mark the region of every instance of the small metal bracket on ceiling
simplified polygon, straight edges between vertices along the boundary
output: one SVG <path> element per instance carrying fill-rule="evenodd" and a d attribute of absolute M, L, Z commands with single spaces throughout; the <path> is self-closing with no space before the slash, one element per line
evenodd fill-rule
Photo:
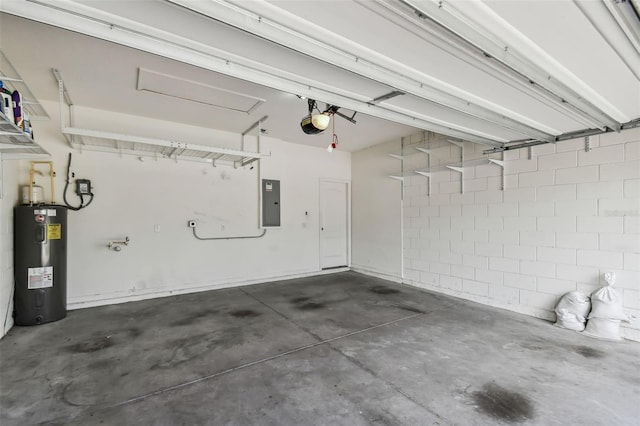
<path fill-rule="evenodd" d="M 370 105 L 378 104 L 379 103 L 390 99 L 395 97 L 400 96 L 405 94 L 405 92 L 398 90 L 394 90 L 392 91 L 387 93 L 383 95 L 377 97 L 368 102 L 366 102 Z M 355 112 L 354 115 L 355 117 Z"/>

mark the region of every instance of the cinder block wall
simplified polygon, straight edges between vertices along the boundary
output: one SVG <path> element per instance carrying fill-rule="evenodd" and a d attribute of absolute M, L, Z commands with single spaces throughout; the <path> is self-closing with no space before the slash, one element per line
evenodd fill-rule
<path fill-rule="evenodd" d="M 498 154 L 491 157 L 505 161 L 504 178 L 500 166 L 486 162 L 465 167 L 463 173 L 448 169 L 433 172 L 430 179 L 419 175 L 407 176 L 404 181 L 403 224 L 404 281 L 410 284 L 544 318 L 554 319 L 553 309 L 562 294 L 575 289 L 590 293 L 604 284 L 603 274 L 610 271 L 617 272 L 617 289 L 623 294 L 626 312 L 640 316 L 640 129 L 589 137 L 590 150 L 586 151 L 584 138 Z M 404 169 L 409 170 L 453 162 L 460 160 L 460 148 L 446 141 L 445 137 L 428 134 L 431 156 L 416 152 L 415 147 L 425 136 L 418 133 L 404 148 L 405 156 Z M 465 142 L 464 159 L 482 158 L 483 147 Z M 640 324 L 637 320 L 624 328 L 624 336 L 640 341 Z"/>

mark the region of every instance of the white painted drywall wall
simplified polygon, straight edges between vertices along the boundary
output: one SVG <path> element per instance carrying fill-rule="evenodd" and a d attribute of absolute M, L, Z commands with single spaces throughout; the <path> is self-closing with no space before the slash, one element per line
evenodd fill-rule
<path fill-rule="evenodd" d="M 625 311 L 640 317 L 640 128 L 590 137 L 591 151 L 585 152 L 584 138 L 532 148 L 530 160 L 527 149 L 510 151 L 506 155 L 506 190 L 501 192 L 501 167 L 489 164 L 466 168 L 464 174 L 464 193 L 460 194 L 461 174 L 448 170 L 434 173 L 431 185 L 431 196 L 427 196 L 427 178 L 415 175 L 404 180 L 404 282 L 420 287 L 543 318 L 554 319 L 553 308 L 563 293 L 576 289 L 590 293 L 604 284 L 603 274 L 611 270 L 617 273 L 617 289 L 624 294 Z M 443 148 L 434 150 L 431 161 L 435 164 L 459 160 L 459 148 L 445 143 Z M 636 321 L 622 329 L 625 337 L 640 341 L 640 322 Z M 405 163 L 405 169 L 426 167 L 426 155 L 414 154 Z M 368 232 L 392 232 L 395 227 L 382 221 L 369 224 Z M 482 147 L 465 143 L 465 158 L 481 157 Z M 354 196 L 354 210 L 367 211 L 366 199 Z M 393 205 L 399 198 L 398 193 L 386 192 L 387 202 Z M 361 247 L 361 241 L 354 237 L 354 247 Z M 358 235 L 366 234 L 367 230 L 361 228 Z M 413 141 L 421 139 L 421 135 L 414 135 Z"/>
<path fill-rule="evenodd" d="M 351 266 L 354 270 L 401 282 L 402 274 L 402 251 L 401 230 L 402 224 L 401 183 L 387 176 L 400 173 L 401 164 L 399 160 L 389 157 L 387 153 L 400 153 L 402 140 L 398 139 L 352 153 L 352 245 L 353 249 Z"/>
<path fill-rule="evenodd" d="M 3 325 L 0 331 L 0 337 L 4 335 L 13 325 L 13 318 L 11 314 L 13 310 L 13 285 L 14 281 L 13 266 L 13 207 L 18 196 L 18 190 L 16 186 L 9 183 L 8 178 L 16 175 L 18 169 L 16 161 L 10 161 L 2 160 L 2 197 L 0 200 L 0 316 Z"/>
<path fill-rule="evenodd" d="M 258 222 L 256 169 L 237 169 L 227 166 L 213 167 L 207 164 L 147 158 L 141 162 L 137 157 L 85 151 L 81 153 L 68 147 L 59 130 L 57 104 L 44 102 L 52 121 L 34 123 L 37 141 L 51 153 L 57 174 L 56 183 L 57 201 L 61 204 L 68 153 L 73 151 L 72 171 L 77 178 L 91 178 L 95 199 L 88 208 L 79 212 L 69 211 L 68 248 L 68 304 L 73 308 L 209 289 L 299 275 L 311 274 L 319 272 L 319 231 L 318 226 L 319 182 L 322 177 L 350 181 L 350 153 L 338 151 L 329 154 L 326 150 L 262 137 L 262 152 L 271 153 L 261 163 L 262 178 L 281 180 L 282 228 L 269 230 L 262 239 L 207 241 L 196 240 L 187 226 L 187 219 L 198 220 L 198 233 L 203 236 L 225 236 L 258 234 Z M 223 132 L 103 111 L 77 109 L 75 126 L 202 144 L 239 148 L 240 136 Z M 18 161 L 5 168 L 4 178 L 5 196 L 2 201 L 2 281 L 0 285 L 0 314 L 4 317 L 12 281 L 11 266 L 11 211 L 16 202 L 19 185 L 28 183 L 29 161 Z M 106 243 L 129 236 L 132 242 L 120 252 L 109 251 Z M 78 201 L 70 186 L 68 199 L 75 205 Z M 37 182 L 48 188 L 47 181 Z"/>

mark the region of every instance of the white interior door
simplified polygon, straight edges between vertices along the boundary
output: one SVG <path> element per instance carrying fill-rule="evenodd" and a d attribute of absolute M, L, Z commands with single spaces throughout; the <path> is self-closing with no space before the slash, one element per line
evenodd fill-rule
<path fill-rule="evenodd" d="M 344 266 L 348 266 L 348 188 L 346 182 L 338 182 L 320 181 L 320 267 L 324 269 Z"/>

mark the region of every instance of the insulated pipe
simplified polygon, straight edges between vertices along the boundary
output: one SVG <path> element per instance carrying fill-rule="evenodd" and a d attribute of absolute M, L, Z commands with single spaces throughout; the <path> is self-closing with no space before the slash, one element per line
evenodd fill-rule
<path fill-rule="evenodd" d="M 51 204 L 55 204 L 55 196 L 54 181 L 55 173 L 53 169 L 53 161 L 31 161 L 30 173 L 29 194 L 29 203 L 33 205 L 33 188 L 35 176 L 36 173 L 42 175 L 42 172 L 35 170 L 35 166 L 38 164 L 49 164 L 50 187 L 51 199 Z"/>
<path fill-rule="evenodd" d="M 36 172 L 34 168 L 34 163 L 32 162 L 30 167 L 30 171 L 29 180 L 30 180 L 29 185 L 29 204 L 33 204 L 33 186 Z"/>

